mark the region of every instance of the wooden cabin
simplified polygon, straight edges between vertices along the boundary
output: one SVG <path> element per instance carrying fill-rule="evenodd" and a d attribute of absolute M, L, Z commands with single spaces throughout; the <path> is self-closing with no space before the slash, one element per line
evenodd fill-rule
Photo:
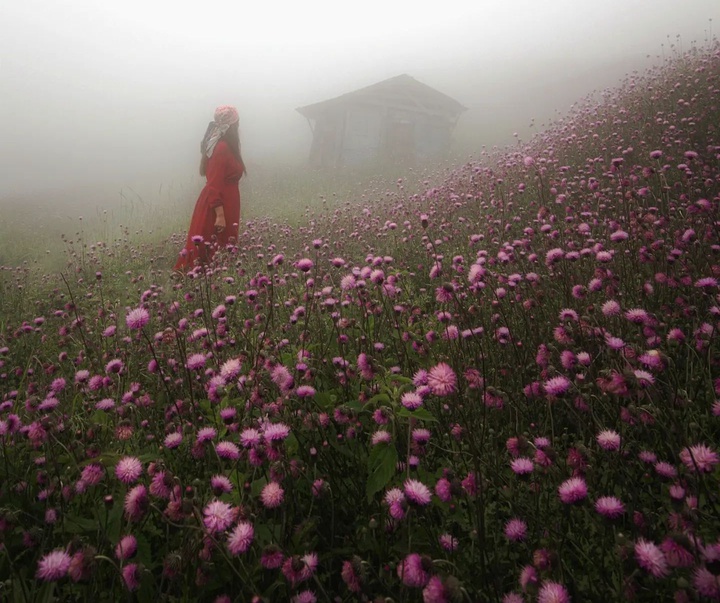
<path fill-rule="evenodd" d="M 337 167 L 360 164 L 373 159 L 408 161 L 424 160 L 440 156 L 448 149 L 457 119 L 467 109 L 455 100 L 407 75 L 400 75 L 335 98 L 298 108 L 297 111 L 308 119 L 313 135 L 309 158 L 311 165 L 322 167 Z"/>

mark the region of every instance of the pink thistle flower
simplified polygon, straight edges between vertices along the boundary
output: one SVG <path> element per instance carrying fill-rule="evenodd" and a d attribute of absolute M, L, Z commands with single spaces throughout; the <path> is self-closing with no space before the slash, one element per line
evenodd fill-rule
<path fill-rule="evenodd" d="M 558 397 L 564 395 L 569 389 L 572 382 L 564 376 L 560 375 L 550 379 L 543 384 L 544 389 L 548 395 Z"/>
<path fill-rule="evenodd" d="M 115 549 L 115 555 L 118 560 L 123 561 L 127 560 L 133 557 L 137 550 L 137 539 L 132 535 L 123 536 Z"/>
<path fill-rule="evenodd" d="M 664 461 L 660 461 L 655 463 L 654 468 L 657 474 L 664 478 L 668 479 L 672 479 L 677 477 L 677 469 L 671 464 Z"/>
<path fill-rule="evenodd" d="M 178 447 L 182 441 L 182 434 L 178 432 L 174 432 L 167 435 L 164 440 L 164 446 L 169 449 L 173 449 Z"/>
<path fill-rule="evenodd" d="M 288 393 L 293 386 L 294 380 L 289 370 L 283 365 L 280 364 L 275 366 L 271 372 L 271 379 L 283 393 Z"/>
<path fill-rule="evenodd" d="M 428 372 L 423 369 L 419 369 L 413 376 L 413 384 L 417 387 L 423 386 L 428 384 Z"/>
<path fill-rule="evenodd" d="M 565 370 L 571 371 L 575 365 L 577 361 L 575 354 L 569 350 L 564 350 L 561 354 L 561 364 Z"/>
<path fill-rule="evenodd" d="M 579 319 L 578 313 L 574 309 L 565 308 L 560 311 L 559 316 L 559 321 L 572 321 L 577 322 Z"/>
<path fill-rule="evenodd" d="M 686 548 L 674 539 L 672 537 L 668 537 L 660 544 L 660 548 L 665 556 L 667 562 L 670 567 L 691 567 L 694 565 L 695 561 L 693 554 Z"/>
<path fill-rule="evenodd" d="M 418 553 L 411 553 L 404 558 L 397 566 L 397 574 L 405 586 L 421 588 L 425 586 L 430 579 L 428 569 L 429 562 L 425 561 Z"/>
<path fill-rule="evenodd" d="M 684 448 L 680 453 L 680 459 L 683 463 L 691 472 L 706 473 L 712 472 L 714 466 L 720 463 L 720 458 L 717 453 L 707 446 L 703 444 L 696 444 L 696 445 Z"/>
<path fill-rule="evenodd" d="M 240 360 L 236 358 L 232 358 L 223 363 L 220 369 L 220 376 L 228 383 L 235 379 L 240 373 L 242 366 Z"/>
<path fill-rule="evenodd" d="M 115 468 L 115 474 L 118 479 L 125 484 L 131 484 L 137 481 L 143 471 L 143 469 L 141 461 L 135 457 L 123 457 L 117 464 Z"/>
<path fill-rule="evenodd" d="M 163 471 L 159 471 L 153 475 L 149 490 L 151 495 L 159 498 L 166 499 L 170 498 L 172 482 L 167 472 Z"/>
<path fill-rule="evenodd" d="M 435 489 L 435 493 L 438 497 L 438 498 L 444 502 L 449 502 L 452 498 L 452 486 L 449 480 L 445 478 L 440 478 L 436 483 Z"/>
<path fill-rule="evenodd" d="M 228 504 L 219 500 L 215 500 L 206 505 L 203 511 L 204 517 L 203 522 L 208 531 L 212 534 L 224 532 L 233 522 L 235 517 L 235 513 L 232 507 Z"/>
<path fill-rule="evenodd" d="M 564 504 L 573 504 L 581 502 L 587 497 L 588 491 L 587 485 L 584 479 L 580 477 L 574 477 L 567 480 L 560 485 L 558 489 L 559 497 Z"/>
<path fill-rule="evenodd" d="M 622 350 L 625 346 L 625 342 L 621 338 L 608 335 L 605 337 L 606 345 L 612 350 L 617 351 Z"/>
<path fill-rule="evenodd" d="M 341 279 L 340 283 L 340 287 L 342 291 L 348 291 L 352 290 L 356 287 L 357 283 L 356 277 L 351 274 L 347 274 Z"/>
<path fill-rule="evenodd" d="M 454 370 L 447 364 L 442 362 L 431 368 L 428 374 L 428 385 L 433 393 L 438 396 L 446 396 L 451 394 L 456 391 L 457 379 Z"/>
<path fill-rule="evenodd" d="M 264 425 L 263 430 L 263 434 L 265 441 L 269 444 L 272 442 L 282 441 L 287 438 L 290 432 L 290 428 L 286 425 L 282 423 L 270 424 L 269 423 Z"/>
<path fill-rule="evenodd" d="M 619 450 L 621 442 L 621 438 L 619 434 L 612 430 L 604 430 L 599 432 L 596 438 L 597 443 L 605 450 L 610 451 L 614 451 Z"/>
<path fill-rule="evenodd" d="M 607 263 L 611 261 L 613 257 L 612 253 L 608 251 L 603 250 L 598 252 L 597 252 L 595 257 L 597 262 L 603 263 Z"/>
<path fill-rule="evenodd" d="M 421 482 L 413 479 L 407 479 L 404 484 L 404 492 L 406 497 L 410 502 L 420 506 L 427 506 L 431 501 L 431 497 L 432 497 L 430 489 Z"/>
<path fill-rule="evenodd" d="M 341 572 L 341 576 L 344 582 L 350 591 L 354 593 L 359 593 L 362 588 L 362 579 L 361 570 L 362 566 L 360 565 L 359 560 L 355 561 L 356 557 L 353 561 L 348 560 L 344 561 Z"/>
<path fill-rule="evenodd" d="M 115 401 L 109 398 L 106 398 L 99 401 L 94 405 L 97 410 L 108 411 L 115 407 Z"/>
<path fill-rule="evenodd" d="M 238 555 L 248 551 L 254 539 L 254 528 L 252 524 L 248 522 L 242 521 L 235 526 L 228 537 L 227 544 L 228 549 L 232 555 Z"/>
<path fill-rule="evenodd" d="M 665 366 L 664 362 L 662 358 L 657 350 L 651 350 L 641 355 L 638 359 L 639 362 L 645 366 L 653 370 L 662 370 Z"/>
<path fill-rule="evenodd" d="M 625 318 L 629 321 L 635 324 L 646 324 L 650 319 L 649 314 L 643 309 L 637 308 L 633 308 L 635 309 L 630 309 L 625 312 Z"/>
<path fill-rule="evenodd" d="M 211 488 L 216 496 L 220 496 L 222 494 L 231 492 L 233 488 L 232 482 L 224 475 L 215 475 L 210 479 Z"/>
<path fill-rule="evenodd" d="M 36 573 L 36 577 L 47 582 L 60 580 L 66 575 L 70 566 L 71 558 L 63 549 L 57 549 L 45 555 L 39 562 Z"/>
<path fill-rule="evenodd" d="M 299 583 L 310 579 L 314 574 L 317 568 L 318 562 L 317 554 L 313 553 L 309 553 L 301 557 L 296 555 L 286 559 L 282 567 L 282 573 L 290 583 L 294 586 Z"/>
<path fill-rule="evenodd" d="M 507 521 L 504 528 L 504 534 L 507 539 L 511 541 L 521 541 L 525 539 L 527 535 L 527 526 L 526 522 L 518 518 L 514 518 Z"/>
<path fill-rule="evenodd" d="M 605 496 L 598 499 L 595 504 L 595 510 L 601 515 L 609 519 L 615 519 L 623 515 L 625 511 L 624 503 L 614 496 Z"/>
<path fill-rule="evenodd" d="M 570 603 L 571 599 L 565 587 L 557 582 L 549 581 L 544 581 L 539 589 L 537 597 L 537 603 Z"/>
<path fill-rule="evenodd" d="M 122 567 L 122 575 L 125 586 L 129 591 L 134 591 L 138 589 L 141 583 L 142 575 L 140 567 L 135 562 Z"/>
<path fill-rule="evenodd" d="M 136 522 L 140 521 L 144 516 L 149 507 L 149 501 L 147 488 L 144 485 L 140 484 L 133 487 L 126 495 L 124 502 L 124 506 L 125 514 L 129 521 Z"/>
<path fill-rule="evenodd" d="M 634 371 L 634 375 L 638 382 L 638 385 L 642 387 L 648 387 L 654 384 L 655 380 L 654 376 L 650 373 L 644 370 L 636 369 Z"/>
<path fill-rule="evenodd" d="M 81 480 L 88 485 L 96 485 L 102 480 L 104 473 L 102 466 L 96 463 L 92 463 L 84 467 L 81 473 Z"/>
<path fill-rule="evenodd" d="M 539 579 L 536 568 L 531 565 L 525 565 L 521 571 L 519 581 L 521 588 L 525 593 L 530 585 L 536 585 Z"/>
<path fill-rule="evenodd" d="M 653 464 L 657 462 L 657 458 L 656 454 L 651 451 L 644 450 L 638 453 L 638 457 L 643 463 Z"/>
<path fill-rule="evenodd" d="M 107 374 L 118 374 L 123 370 L 124 366 L 122 361 L 118 359 L 111 359 L 106 365 L 105 370 Z"/>
<path fill-rule="evenodd" d="M 396 504 L 405 502 L 405 496 L 403 492 L 398 488 L 392 488 L 386 492 L 384 498 L 384 502 L 388 505 Z"/>
<path fill-rule="evenodd" d="M 253 428 L 247 428 L 241 433 L 240 438 L 240 443 L 244 448 L 248 448 L 255 447 L 262 443 L 263 438 L 259 431 Z"/>
<path fill-rule="evenodd" d="M 700 595 L 710 600 L 720 600 L 720 575 L 713 574 L 712 572 L 705 567 L 697 567 L 693 574 L 693 585 Z"/>
<path fill-rule="evenodd" d="M 429 441 L 431 437 L 431 433 L 428 429 L 422 428 L 416 428 L 412 430 L 411 435 L 413 442 L 422 445 L 426 445 Z"/>
<path fill-rule="evenodd" d="M 130 311 L 126 316 L 126 324 L 129 329 L 134 330 L 139 330 L 148 324 L 150 317 L 148 311 L 141 306 Z"/>
<path fill-rule="evenodd" d="M 240 451 L 236 444 L 232 442 L 228 441 L 221 441 L 215 446 L 215 450 L 219 457 L 226 459 L 233 460 L 239 459 L 240 455 Z"/>
<path fill-rule="evenodd" d="M 706 277 L 700 279 L 695 282 L 694 286 L 697 288 L 714 288 L 718 286 L 718 282 L 716 278 L 712 277 Z"/>
<path fill-rule="evenodd" d="M 663 552 L 657 545 L 644 539 L 640 538 L 636 543 L 634 549 L 636 559 L 641 568 L 645 570 L 656 578 L 661 578 L 669 575 L 669 568 Z"/>
<path fill-rule="evenodd" d="M 389 444 L 392 440 L 392 434 L 385 430 L 378 430 L 372 434 L 371 441 L 372 446 L 375 446 L 379 444 Z"/>
<path fill-rule="evenodd" d="M 300 385 L 296 390 L 296 395 L 300 398 L 309 398 L 315 395 L 316 391 L 313 387 L 305 385 Z"/>
<path fill-rule="evenodd" d="M 533 472 L 534 468 L 534 464 L 532 460 L 526 457 L 519 457 L 513 460 L 512 460 L 510 464 L 512 471 L 516 474 L 521 476 L 528 475 Z"/>
<path fill-rule="evenodd" d="M 418 408 L 423 405 L 423 400 L 421 396 L 416 392 L 404 392 L 401 397 L 401 404 L 406 408 L 410 410 L 414 410 Z"/>
<path fill-rule="evenodd" d="M 609 300 L 602 304 L 601 311 L 605 317 L 607 317 L 619 315 L 621 311 L 620 305 L 617 301 L 613 300 Z"/>
<path fill-rule="evenodd" d="M 298 593 L 291 598 L 290 603 L 317 603 L 317 596 L 313 591 L 309 590 L 303 590 Z"/>
<path fill-rule="evenodd" d="M 217 434 L 217 430 L 212 427 L 205 427 L 200 429 L 197 433 L 196 442 L 199 444 L 209 441 L 215 438 Z"/>
<path fill-rule="evenodd" d="M 299 270 L 303 272 L 308 272 L 314 267 L 314 263 L 311 259 L 307 258 L 302 258 L 295 263 L 295 267 Z"/>
<path fill-rule="evenodd" d="M 448 533 L 445 533 L 439 536 L 439 543 L 443 549 L 449 552 L 453 552 L 457 550 L 459 545 L 459 540 Z"/>
<path fill-rule="evenodd" d="M 264 548 L 261 557 L 261 565 L 266 569 L 276 569 L 283 565 L 285 557 L 281 550 L 280 550 L 274 545 L 270 545 Z"/>
<path fill-rule="evenodd" d="M 565 255 L 563 250 L 559 248 L 555 248 L 550 250 L 546 253 L 545 265 L 549 267 L 561 260 Z"/>
<path fill-rule="evenodd" d="M 507 593 L 503 596 L 502 603 L 524 603 L 524 598 L 520 595 L 511 591 L 510 593 Z"/>
<path fill-rule="evenodd" d="M 448 603 L 454 599 L 453 594 L 440 576 L 435 575 L 431 577 L 423 590 L 423 603 Z"/>
<path fill-rule="evenodd" d="M 206 358 L 204 354 L 195 353 L 191 355 L 187 360 L 186 365 L 189 370 L 199 370 L 205 366 Z"/>
<path fill-rule="evenodd" d="M 51 411 L 55 409 L 60 403 L 58 399 L 54 397 L 48 397 L 41 402 L 38 406 L 38 410 L 43 411 Z"/>
<path fill-rule="evenodd" d="M 284 497 L 284 490 L 277 482 L 271 481 L 264 486 L 261 492 L 261 500 L 266 509 L 271 509 L 279 507 L 283 503 Z"/>

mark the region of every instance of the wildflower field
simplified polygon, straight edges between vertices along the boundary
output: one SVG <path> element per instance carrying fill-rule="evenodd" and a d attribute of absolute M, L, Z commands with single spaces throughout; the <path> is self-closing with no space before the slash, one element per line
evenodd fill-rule
<path fill-rule="evenodd" d="M 255 217 L 241 225 L 240 243 L 186 277 L 169 274 L 185 233 L 136 246 L 130 237 L 90 244 L 67 241 L 68 261 L 62 272 L 43 273 L 24 266 L 0 269 L 0 601 L 294 601 L 501 602 L 716 601 L 720 599 L 720 81 L 720 46 L 692 50 L 585 102 L 530 141 L 459 166 L 449 174 L 428 174 L 364 192 L 359 203 L 336 199 L 290 223 Z"/>

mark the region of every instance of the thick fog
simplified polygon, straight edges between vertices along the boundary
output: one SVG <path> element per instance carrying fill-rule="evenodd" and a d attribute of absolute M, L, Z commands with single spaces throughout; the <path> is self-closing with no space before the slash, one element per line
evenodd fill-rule
<path fill-rule="evenodd" d="M 719 0 L 503 0 L 448 0 L 433 3 L 401 0 L 274 2 L 130 0 L 99 2 L 95 0 L 27 0 L 3 3 L 0 16 L 0 199 L 86 185 L 131 186 L 138 182 L 169 183 L 196 175 L 200 140 L 217 104 L 233 104 L 240 110 L 243 153 L 249 166 L 304 161 L 311 139 L 309 124 L 295 109 L 404 73 L 453 97 L 469 109 L 458 122 L 456 141 L 467 152 L 508 140 L 514 130 L 526 135 L 533 116 L 538 124 L 593 89 L 611 85 L 626 73 L 677 47 L 706 42 L 720 25 Z"/>

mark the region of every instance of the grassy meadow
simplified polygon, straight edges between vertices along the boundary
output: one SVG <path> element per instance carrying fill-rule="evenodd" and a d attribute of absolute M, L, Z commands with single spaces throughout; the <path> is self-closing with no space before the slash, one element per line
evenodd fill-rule
<path fill-rule="evenodd" d="M 241 184 L 244 207 L 239 243 L 185 276 L 171 273 L 197 191 L 191 186 L 165 189 L 153 201 L 126 193 L 112 208 L 66 218 L 47 211 L 39 222 L 0 220 L 0 601 L 419 602 L 574 603 L 620 601 L 720 601 L 720 69 L 720 46 L 707 44 L 628 77 L 615 88 L 578 102 L 573 111 L 528 141 L 450 165 L 342 173 L 332 177 L 288 168 L 287 174 L 260 169 Z"/>

